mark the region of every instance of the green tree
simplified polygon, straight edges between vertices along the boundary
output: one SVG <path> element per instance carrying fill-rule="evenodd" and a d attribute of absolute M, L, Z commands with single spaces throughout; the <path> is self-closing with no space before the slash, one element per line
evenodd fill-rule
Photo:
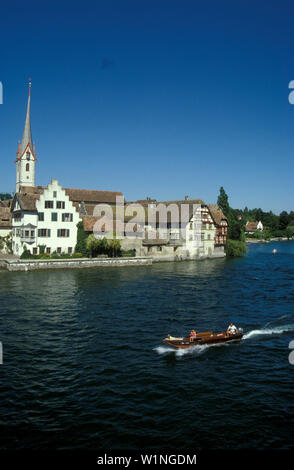
<path fill-rule="evenodd" d="M 110 250 L 112 257 L 122 256 L 121 255 L 121 245 L 120 241 L 114 238 L 113 240 L 110 240 L 110 245 L 109 243 Z"/>
<path fill-rule="evenodd" d="M 271 231 L 277 230 L 279 227 L 279 217 L 276 215 L 271 211 L 270 212 L 262 213 L 264 214 L 262 220 L 261 220 L 264 226 L 268 227 Z"/>
<path fill-rule="evenodd" d="M 288 239 L 292 239 L 294 235 L 294 224 L 293 226 L 289 225 L 286 229 L 286 235 Z"/>
<path fill-rule="evenodd" d="M 290 222 L 290 219 L 288 213 L 286 211 L 282 211 L 280 214 L 279 219 L 279 229 L 282 230 L 286 229 L 286 228 Z"/>
<path fill-rule="evenodd" d="M 265 227 L 264 228 L 262 232 L 261 232 L 263 236 L 263 239 L 268 240 L 270 240 L 272 235 L 272 233 L 270 229 L 271 228 Z"/>
<path fill-rule="evenodd" d="M 9 193 L 0 193 L 0 200 L 4 201 L 7 200 L 13 199 L 13 196 Z"/>
<path fill-rule="evenodd" d="M 294 226 L 294 211 L 291 211 L 289 214 L 289 224 L 292 226 Z"/>
<path fill-rule="evenodd" d="M 88 257 L 89 255 L 89 251 L 87 248 L 86 244 L 86 240 L 88 236 L 86 232 L 84 230 L 83 223 L 81 220 L 77 225 L 78 230 L 77 233 L 77 243 L 75 248 L 75 252 L 77 253 L 81 253 L 83 256 Z"/>
<path fill-rule="evenodd" d="M 95 234 L 91 234 L 87 237 L 86 242 L 86 248 L 91 257 L 95 257 L 98 255 L 101 249 L 101 240 L 99 240 L 93 235 Z"/>
<path fill-rule="evenodd" d="M 217 203 L 220 208 L 221 208 L 225 216 L 228 217 L 228 216 L 230 209 L 228 199 L 228 197 L 223 187 L 220 188 L 220 193 L 218 197 Z"/>
<path fill-rule="evenodd" d="M 226 253 L 230 256 L 240 256 L 248 251 L 245 242 L 245 236 L 244 232 L 245 222 L 242 211 L 237 209 L 232 209 L 229 204 L 229 199 L 223 187 L 221 187 L 219 196 L 217 201 L 218 205 L 222 210 L 224 214 L 228 220 L 228 234 L 227 245 L 225 249 Z"/>
<path fill-rule="evenodd" d="M 230 257 L 240 257 L 247 253 L 247 247 L 245 243 L 241 241 L 228 239 L 226 244 L 225 251 L 227 256 Z"/>

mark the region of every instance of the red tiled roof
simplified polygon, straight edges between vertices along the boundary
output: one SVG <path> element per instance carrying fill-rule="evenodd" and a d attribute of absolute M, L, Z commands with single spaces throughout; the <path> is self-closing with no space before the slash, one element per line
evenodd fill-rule
<path fill-rule="evenodd" d="M 257 230 L 258 222 L 247 222 L 245 227 L 245 231 L 255 231 Z"/>
<path fill-rule="evenodd" d="M 76 202 L 82 202 L 96 204 L 102 203 L 115 204 L 117 196 L 123 197 L 122 192 L 108 191 L 92 190 L 88 190 L 68 188 L 63 188 L 69 197 L 71 201 Z"/>
<path fill-rule="evenodd" d="M 225 215 L 224 215 L 222 211 L 217 204 L 208 204 L 208 207 L 211 215 L 216 225 L 221 225 L 222 220 L 226 221 L 227 223 L 227 219 Z"/>
<path fill-rule="evenodd" d="M 36 209 L 36 201 L 40 199 L 40 194 L 29 194 L 17 193 L 16 196 L 21 208 L 21 210 L 26 211 L 35 211 Z"/>
<path fill-rule="evenodd" d="M 103 203 L 113 205 L 116 203 L 116 197 L 118 196 L 123 197 L 122 192 L 87 190 L 78 189 L 70 188 L 63 188 L 69 197 L 77 211 L 79 211 L 79 206 L 81 202 L 84 202 L 86 206 L 86 210 L 88 215 L 92 216 L 95 205 Z M 21 186 L 20 190 L 17 194 L 18 199 L 21 206 L 22 210 L 36 210 L 35 202 L 44 192 L 47 188 L 43 186 L 35 186 L 31 187 L 27 186 Z"/>

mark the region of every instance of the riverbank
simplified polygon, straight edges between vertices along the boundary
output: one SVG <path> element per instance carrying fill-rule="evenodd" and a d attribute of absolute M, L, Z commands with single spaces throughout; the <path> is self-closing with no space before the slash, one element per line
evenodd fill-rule
<path fill-rule="evenodd" d="M 246 244 L 266 243 L 275 242 L 294 241 L 292 238 L 292 240 L 285 237 L 281 238 L 282 237 L 278 237 L 276 238 L 272 238 L 269 240 L 261 239 L 247 238 L 245 241 Z"/>
<path fill-rule="evenodd" d="M 145 266 L 152 264 L 152 259 L 145 257 L 131 257 L 129 258 L 93 258 L 95 259 L 88 258 L 68 259 L 30 260 L 0 259 L 0 269 L 5 269 L 12 272 L 22 271 L 23 272 L 39 270 L 58 269 L 69 269 L 86 268 L 109 267 Z"/>
<path fill-rule="evenodd" d="M 209 259 L 224 258 L 226 255 L 222 252 L 217 252 L 210 256 L 186 257 L 181 256 L 177 257 L 160 256 L 136 257 L 101 258 L 71 258 L 49 259 L 20 259 L 13 255 L 0 256 L 0 269 L 5 269 L 12 272 L 25 271 L 45 270 L 52 269 L 67 269 L 86 268 L 109 267 L 120 267 L 152 265 L 154 263 L 187 261 L 199 261 Z"/>

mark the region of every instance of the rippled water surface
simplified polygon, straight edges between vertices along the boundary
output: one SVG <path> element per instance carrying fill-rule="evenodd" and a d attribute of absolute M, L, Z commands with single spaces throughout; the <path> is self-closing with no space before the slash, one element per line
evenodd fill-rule
<path fill-rule="evenodd" d="M 4 362 L 0 367 L 0 448 L 71 449 L 133 449 L 164 448 L 189 449 L 293 448 L 294 415 L 293 402 L 294 365 L 289 364 L 289 343 L 294 337 L 294 242 L 250 246 L 248 255 L 244 259 L 154 264 L 149 267 L 139 267 L 21 273 L 0 272 L 0 340 L 3 345 Z M 231 320 L 244 329 L 244 339 L 239 343 L 197 348 L 187 351 L 175 351 L 161 343 L 166 334 L 185 335 L 192 327 L 200 331 L 225 329 Z M 279 251 L 272 255 L 273 247 Z"/>

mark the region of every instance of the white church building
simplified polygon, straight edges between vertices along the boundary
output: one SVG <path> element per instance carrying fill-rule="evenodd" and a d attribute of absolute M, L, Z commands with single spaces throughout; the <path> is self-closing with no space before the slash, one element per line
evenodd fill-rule
<path fill-rule="evenodd" d="M 31 83 L 30 83 L 24 131 L 21 142 L 18 147 L 16 162 L 16 192 L 12 202 L 11 210 L 12 214 L 12 253 L 20 257 L 24 250 L 28 250 L 33 254 L 45 253 L 49 254 L 56 253 L 73 254 L 77 241 L 77 223 L 92 215 L 93 209 L 97 204 L 104 203 L 115 205 L 117 195 L 123 197 L 121 192 L 73 189 L 64 189 L 55 178 L 49 183 L 47 187 L 35 185 L 36 165 L 38 161 L 32 139 L 30 114 L 31 96 Z"/>

